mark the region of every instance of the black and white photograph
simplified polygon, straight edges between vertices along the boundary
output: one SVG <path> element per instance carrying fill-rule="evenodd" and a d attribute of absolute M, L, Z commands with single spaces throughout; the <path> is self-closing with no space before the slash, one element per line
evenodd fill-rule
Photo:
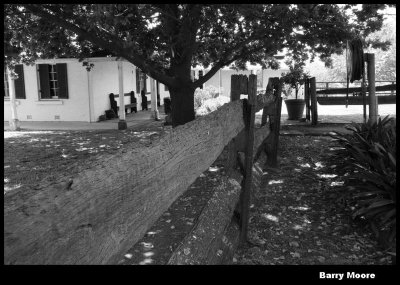
<path fill-rule="evenodd" d="M 180 265 L 215 266 L 271 272 L 276 268 L 282 280 L 295 277 L 291 269 L 316 280 L 381 280 L 396 262 L 396 4 L 76 4 L 16 4 L 3 4 L 4 28 L 4 268 L 13 268 L 17 265 L 149 265 Z"/>

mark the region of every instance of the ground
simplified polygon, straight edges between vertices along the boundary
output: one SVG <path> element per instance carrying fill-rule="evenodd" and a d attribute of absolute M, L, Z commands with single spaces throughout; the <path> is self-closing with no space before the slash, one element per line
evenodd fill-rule
<path fill-rule="evenodd" d="M 262 190 L 254 194 L 253 199 L 249 232 L 249 244 L 237 251 L 233 261 L 237 264 L 392 264 L 392 251 L 381 249 L 365 222 L 351 220 L 351 205 L 347 204 L 342 195 L 349 189 L 343 183 L 346 176 L 343 166 L 344 161 L 336 161 L 332 155 L 336 146 L 328 136 L 306 136 L 293 133 L 289 136 L 285 135 L 280 136 L 279 155 L 279 168 L 265 170 Z M 109 130 L 101 131 L 90 131 L 4 132 L 4 172 L 5 196 L 10 191 L 23 191 L 25 187 L 34 187 L 38 184 L 50 182 L 64 175 L 72 175 L 88 167 L 98 154 L 103 152 L 114 153 L 128 142 L 147 144 L 164 131 L 161 121 L 122 131 Z M 211 184 L 216 182 L 215 176 L 223 174 L 214 166 L 207 170 L 194 183 L 185 194 L 181 196 L 136 245 L 121 259 L 120 264 L 164 264 L 168 259 L 168 255 L 191 228 L 210 194 L 207 190 Z M 328 125 L 329 131 L 333 127 Z"/>
<path fill-rule="evenodd" d="M 89 166 L 91 161 L 95 160 L 97 155 L 101 153 L 114 153 L 128 142 L 135 142 L 139 144 L 147 144 L 153 138 L 162 134 L 162 122 L 153 122 L 150 124 L 145 124 L 134 128 L 122 131 L 110 130 L 70 131 L 28 131 L 14 132 L 8 131 L 4 132 L 4 192 L 21 189 L 56 180 L 62 175 L 72 175 Z"/>
<path fill-rule="evenodd" d="M 351 218 L 352 205 L 347 203 L 345 193 L 351 190 L 345 181 L 348 174 L 344 168 L 346 162 L 338 161 L 333 155 L 338 146 L 329 136 L 280 136 L 280 164 L 278 168 L 267 168 L 264 173 L 263 186 L 259 192 L 254 194 L 249 227 L 249 244 L 237 251 L 234 260 L 235 264 L 263 264 L 267 265 L 280 264 L 292 265 L 297 264 L 343 264 L 347 265 L 390 264 L 392 260 L 390 252 L 394 249 L 385 251 L 377 242 L 368 227 L 368 223 L 361 221 L 356 221 Z"/>

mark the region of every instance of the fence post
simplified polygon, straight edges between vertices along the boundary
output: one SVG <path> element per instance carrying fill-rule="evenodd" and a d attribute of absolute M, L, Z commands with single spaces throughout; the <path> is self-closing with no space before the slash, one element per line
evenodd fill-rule
<path fill-rule="evenodd" d="M 268 112 L 269 107 L 264 105 L 263 110 L 261 122 L 261 126 L 263 126 L 267 123 L 268 115 L 269 115 Z M 266 91 L 264 92 L 268 93 L 271 92 L 272 94 L 274 87 L 274 78 L 270 77 L 272 78 L 269 78 L 266 88 Z"/>
<path fill-rule="evenodd" d="M 311 124 L 315 126 L 318 122 L 318 113 L 317 109 L 316 90 L 316 81 L 315 77 L 312 77 L 310 80 L 310 86 L 311 104 L 311 110 L 312 120 Z"/>
<path fill-rule="evenodd" d="M 310 90 L 309 86 L 310 82 L 309 78 L 307 78 L 305 79 L 304 90 L 304 94 L 306 106 L 306 120 L 309 121 L 310 121 Z"/>
<path fill-rule="evenodd" d="M 282 89 L 282 83 L 277 76 L 274 80 L 274 86 L 275 90 L 274 95 L 276 99 L 274 109 L 273 115 L 270 115 L 270 125 L 272 140 L 268 150 L 267 160 L 267 164 L 272 167 L 277 167 L 277 159 L 279 139 L 280 125 L 281 115 L 282 99 L 281 95 Z"/>
<path fill-rule="evenodd" d="M 249 211 L 251 192 L 252 175 L 253 159 L 254 135 L 255 113 L 255 109 L 257 86 L 257 75 L 251 74 L 248 81 L 248 98 L 247 102 L 245 110 L 246 132 L 247 140 L 245 152 L 245 165 L 244 186 L 242 190 L 240 202 L 240 223 L 241 229 L 239 238 L 241 245 L 247 241 L 247 236 L 249 215 Z"/>
<path fill-rule="evenodd" d="M 230 100 L 232 101 L 239 100 L 240 98 L 240 79 L 239 75 L 232 75 L 231 78 L 231 87 Z"/>
<path fill-rule="evenodd" d="M 378 105 L 377 98 L 375 92 L 375 56 L 373 53 L 369 53 L 365 55 L 367 55 L 368 71 L 368 76 L 369 106 L 369 120 L 373 123 L 377 122 L 378 114 Z"/>
<path fill-rule="evenodd" d="M 365 68 L 363 68 L 362 73 L 361 90 L 362 99 L 363 103 L 363 118 L 365 124 L 367 120 L 366 117 L 366 95 L 365 72 Z"/>
<path fill-rule="evenodd" d="M 225 165 L 228 175 L 230 175 L 237 165 L 237 155 L 236 138 L 234 138 L 228 143 L 227 148 L 227 154 L 226 165 Z M 231 102 L 238 100 L 240 100 L 240 80 L 239 75 L 231 75 L 231 85 L 230 98 Z"/>
<path fill-rule="evenodd" d="M 394 95 L 394 89 L 391 90 L 391 95 Z M 392 84 L 395 84 L 394 80 L 393 82 L 392 80 Z"/>
<path fill-rule="evenodd" d="M 125 105 L 124 101 L 123 80 L 123 64 L 121 59 L 119 59 L 118 62 L 118 72 L 119 92 L 119 100 L 120 104 L 119 109 L 119 113 L 118 130 L 123 130 L 127 129 L 127 123 L 125 119 Z"/>

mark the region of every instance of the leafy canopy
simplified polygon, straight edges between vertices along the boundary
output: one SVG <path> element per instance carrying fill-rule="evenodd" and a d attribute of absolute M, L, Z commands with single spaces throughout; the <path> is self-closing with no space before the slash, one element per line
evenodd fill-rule
<path fill-rule="evenodd" d="M 385 8 L 386 4 L 363 4 L 360 10 L 353 4 L 346 5 L 328 4 L 159 4 L 5 4 L 4 9 L 4 36 L 5 63 L 11 66 L 17 62 L 30 63 L 39 58 L 70 57 L 84 58 L 92 56 L 111 55 L 124 58 L 134 64 L 152 77 L 173 89 L 181 88 L 183 82 L 193 89 L 200 86 L 222 67 L 232 64 L 237 68 L 245 68 L 245 63 L 259 64 L 264 68 L 270 67 L 277 68 L 278 64 L 273 56 L 279 51 L 286 50 L 295 58 L 307 58 L 309 53 L 312 59 L 317 55 L 328 64 L 332 53 L 341 53 L 347 40 L 358 34 L 364 39 L 371 33 L 380 29 L 382 25 L 382 15 L 378 12 Z M 203 77 L 191 83 L 190 77 L 190 68 L 197 65 L 213 68 Z M 364 44 L 376 47 L 386 47 L 388 43 L 374 38 Z"/>
<path fill-rule="evenodd" d="M 304 71 L 305 65 L 305 61 L 302 60 L 298 58 L 294 59 L 290 58 L 285 62 L 288 67 L 289 67 L 289 71 L 285 73 L 282 73 L 282 79 L 284 84 L 288 85 L 288 87 L 295 89 L 295 96 L 297 100 L 298 93 L 300 86 L 304 84 L 306 78 L 310 77 L 308 73 Z M 284 89 L 284 93 L 287 97 L 290 94 L 287 89 Z"/>

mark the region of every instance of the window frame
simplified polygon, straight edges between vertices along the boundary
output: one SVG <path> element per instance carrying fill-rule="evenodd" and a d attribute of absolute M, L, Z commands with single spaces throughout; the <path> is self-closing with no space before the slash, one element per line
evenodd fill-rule
<path fill-rule="evenodd" d="M 38 100 L 41 101 L 69 99 L 67 71 L 67 63 L 44 63 L 42 64 L 37 64 L 37 73 L 38 95 Z M 43 84 L 46 84 L 45 88 Z"/>

